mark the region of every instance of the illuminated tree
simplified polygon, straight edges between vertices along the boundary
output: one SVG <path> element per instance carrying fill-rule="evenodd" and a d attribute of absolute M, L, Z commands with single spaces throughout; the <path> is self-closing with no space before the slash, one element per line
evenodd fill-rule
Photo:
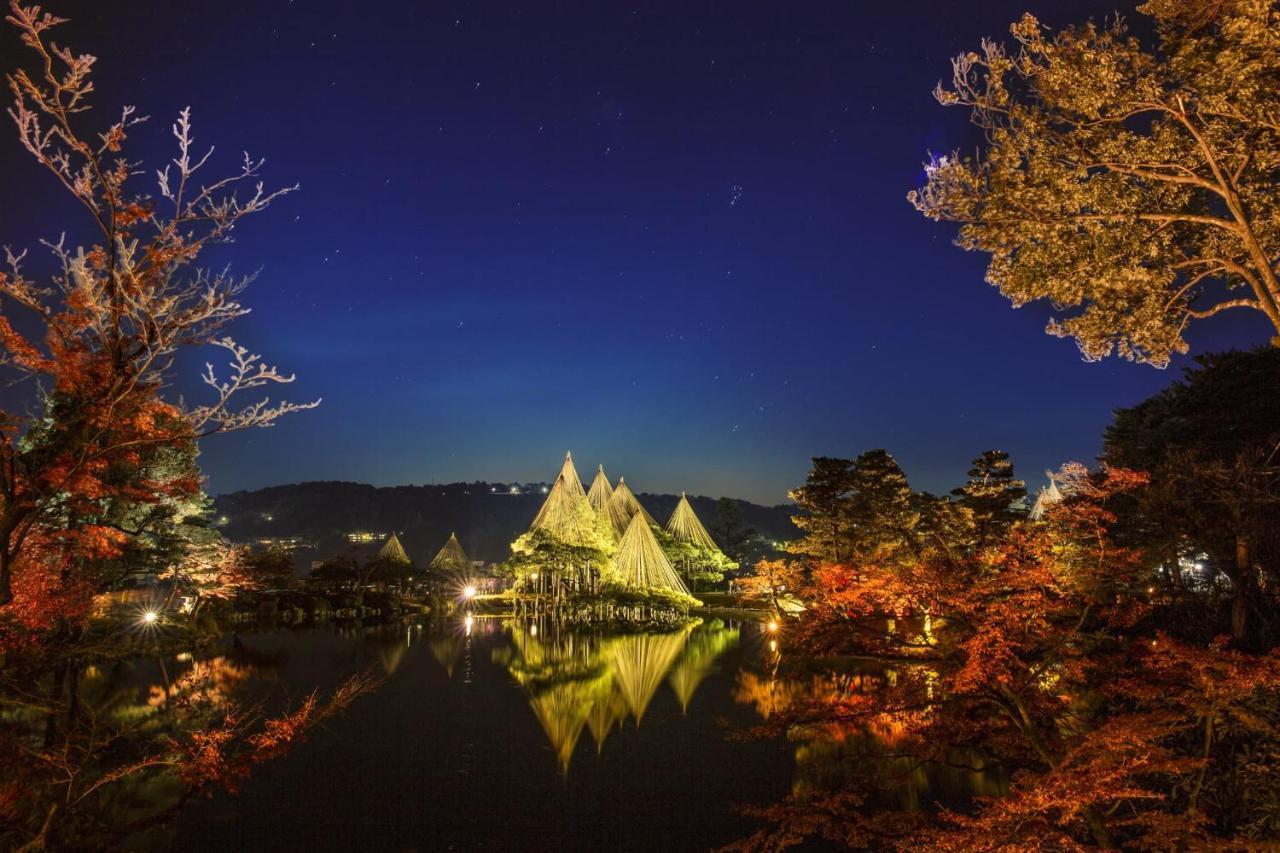
<path fill-rule="evenodd" d="M 1092 472 L 1073 464 L 1056 475 L 1063 496 L 1038 523 L 1009 526 L 1000 542 L 980 552 L 927 538 L 886 562 L 883 550 L 787 578 L 808 609 L 783 638 L 790 651 L 810 657 L 801 672 L 814 673 L 826 653 L 880 662 L 876 681 L 829 677 L 811 691 L 755 683 L 747 693 L 752 702 L 769 704 L 768 732 L 783 732 L 815 753 L 841 743 L 863 767 L 892 766 L 894 774 L 857 773 L 833 776 L 832 784 L 800 787 L 784 802 L 758 812 L 770 825 L 740 846 L 747 849 L 780 850 L 814 837 L 861 848 L 971 850 L 1116 848 L 1175 849 L 1239 846 L 1266 838 L 1280 819 L 1275 797 L 1256 793 L 1244 807 L 1233 799 L 1245 778 L 1261 784 L 1280 770 L 1280 740 L 1273 722 L 1280 688 L 1280 661 L 1231 647 L 1225 637 L 1206 641 L 1199 629 L 1154 604 L 1149 596 L 1150 570 L 1143 554 L 1116 541 L 1114 506 L 1145 486 L 1145 476 L 1118 468 Z M 953 768 L 1006 775 L 1006 784 L 956 811 L 936 807 L 904 811 L 872 805 L 877 789 L 914 772 Z M 899 620 L 898 628 L 885 630 L 885 616 Z"/>
<path fill-rule="evenodd" d="M 1280 30 L 1276 0 L 1153 0 L 1138 8 L 1155 20 L 1156 44 L 1144 46 L 1119 17 L 1104 26 L 1090 22 L 1051 34 L 1030 14 L 1012 26 L 1013 50 L 991 40 L 953 60 L 952 84 L 934 91 L 940 103 L 968 108 L 986 143 L 971 157 L 955 153 L 930 160 L 924 185 L 908 199 L 926 217 L 960 224 L 958 246 L 991 255 L 986 279 L 1016 306 L 1047 299 L 1058 312 L 1047 332 L 1074 339 L 1088 361 L 1114 354 L 1160 367 L 1188 347 L 1184 334 L 1189 323 L 1237 308 L 1262 312 L 1280 335 L 1280 83 Z"/>
<path fill-rule="evenodd" d="M 12 0 L 7 21 L 16 27 L 38 70 L 15 69 L 7 78 L 14 97 L 10 111 L 23 146 L 85 210 L 94 232 L 85 246 L 49 243 L 58 270 L 46 285 L 25 276 L 22 254 L 8 253 L 8 272 L 0 273 L 0 351 L 4 368 L 43 392 L 31 403 L 38 414 L 29 419 L 12 411 L 0 413 L 0 615 L 9 626 L 34 626 L 57 600 L 83 602 L 108 581 L 95 572 L 102 562 L 120 556 L 136 534 L 110 520 L 112 503 L 126 501 L 135 507 L 197 498 L 199 481 L 192 466 L 154 477 L 166 452 L 189 453 L 195 440 L 214 433 L 271 425 L 281 416 L 316 404 L 239 402 L 243 392 L 293 381 L 224 335 L 227 324 L 248 312 L 238 300 L 251 278 L 199 268 L 197 262 L 205 248 L 230 241 L 235 227 L 291 190 L 266 190 L 257 175 L 263 162 L 246 156 L 238 171 L 218 180 L 203 177 L 212 153 L 196 150 L 189 110 L 182 110 L 172 128 L 179 152 L 171 164 L 156 172 L 157 192 L 152 196 L 135 187 L 138 171 L 123 150 L 128 137 L 144 120 L 127 106 L 117 120 L 95 131 L 88 127 L 94 58 L 54 46 L 47 37 L 63 20 Z M 203 379 L 213 396 L 205 405 L 188 406 L 163 399 L 180 349 L 214 345 L 230 355 L 230 375 L 223 377 L 208 364 Z M 83 606 L 59 615 L 77 619 Z"/>
<path fill-rule="evenodd" d="M 952 491 L 960 504 L 971 512 L 976 541 L 981 548 L 1001 539 L 1012 523 L 1026 515 L 1026 489 L 1024 481 L 1014 479 L 1014 468 L 1007 452 L 989 449 L 973 460 L 966 484 Z"/>
<path fill-rule="evenodd" d="M 849 494 L 853 488 L 853 461 L 828 457 L 816 457 L 804 485 L 789 494 L 802 512 L 794 517 L 792 522 L 806 535 L 788 545 L 788 550 L 818 560 L 837 562 L 849 555 Z"/>
<path fill-rule="evenodd" d="M 884 556 L 915 545 L 920 514 L 905 473 L 891 455 L 882 448 L 861 453 L 853 463 L 848 506 L 853 553 L 865 559 L 874 555 Z"/>

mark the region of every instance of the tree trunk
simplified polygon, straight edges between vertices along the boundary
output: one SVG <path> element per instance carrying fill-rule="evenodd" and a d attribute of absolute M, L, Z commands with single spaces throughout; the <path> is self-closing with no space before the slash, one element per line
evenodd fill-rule
<path fill-rule="evenodd" d="M 1238 642 L 1244 638 L 1247 624 L 1247 613 L 1252 575 L 1249 564 L 1249 550 L 1247 538 L 1239 534 L 1236 538 L 1236 576 L 1233 580 L 1234 596 L 1231 619 L 1233 639 Z"/>
<path fill-rule="evenodd" d="M 13 599 L 11 588 L 11 569 L 12 559 L 7 548 L 0 547 L 0 606 L 4 606 L 11 603 Z"/>

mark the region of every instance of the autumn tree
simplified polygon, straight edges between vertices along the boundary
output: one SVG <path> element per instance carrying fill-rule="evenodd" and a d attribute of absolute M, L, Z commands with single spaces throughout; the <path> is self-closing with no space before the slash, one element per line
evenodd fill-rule
<path fill-rule="evenodd" d="M 829 784 L 798 786 L 788 800 L 757 812 L 769 825 L 740 846 L 757 850 L 784 849 L 815 837 L 864 849 L 992 850 L 1105 848 L 1203 849 L 1261 841 L 1279 813 L 1265 795 L 1252 798 L 1250 811 L 1228 801 L 1238 785 L 1219 768 L 1242 770 L 1242 753 L 1258 762 L 1248 777 L 1261 780 L 1280 770 L 1280 739 L 1272 722 L 1280 683 L 1280 661 L 1233 648 L 1224 636 L 1208 642 L 1176 636 L 1177 621 L 1149 600 L 1150 569 L 1140 552 L 1114 539 L 1115 502 L 1143 487 L 1146 476 L 1121 469 L 1095 471 L 1073 464 L 1056 475 L 1064 496 L 1039 522 L 1011 525 L 997 545 L 980 552 L 923 539 L 917 553 L 885 563 L 877 553 L 816 568 L 800 592 L 808 612 L 782 639 L 791 654 L 806 655 L 799 683 L 744 691 L 750 700 L 769 699 L 767 732 L 783 731 L 814 755 L 826 744 L 855 744 L 860 768 L 889 767 L 893 772 L 832 775 Z M 899 784 L 905 776 L 950 768 L 1006 778 L 1000 788 L 955 810 L 939 806 L 908 811 L 871 806 L 879 786 Z M 813 678 L 826 654 L 881 661 L 875 676 Z M 883 630 L 885 614 L 913 620 L 914 629 Z M 931 628 L 914 617 L 935 613 Z"/>
<path fill-rule="evenodd" d="M 1068 27 L 1053 34 L 1029 13 L 1011 27 L 1012 48 L 991 40 L 953 60 L 951 83 L 934 91 L 941 104 L 967 108 L 984 141 L 973 155 L 954 153 L 930 159 L 924 186 L 908 195 L 909 201 L 928 218 L 960 224 L 958 246 L 990 255 L 986 279 L 1016 306 L 1046 299 L 1056 311 L 1047 332 L 1074 339 L 1088 361 L 1113 354 L 1162 367 L 1188 347 L 1184 334 L 1189 324 L 1235 308 L 1262 313 L 1280 335 L 1280 10 L 1274 0 L 1151 0 L 1138 8 L 1154 20 L 1155 41 L 1145 45 L 1120 18 Z"/>
<path fill-rule="evenodd" d="M 85 243 L 47 242 L 56 269 L 48 283 L 37 283 L 24 272 L 25 254 L 8 253 L 8 271 L 0 274 L 0 361 L 13 376 L 42 391 L 30 403 L 34 416 L 0 411 L 0 619 L 8 626 L 39 625 L 54 601 L 72 592 L 79 603 L 108 583 L 95 568 L 124 552 L 136 532 L 112 519 L 124 501 L 136 516 L 144 506 L 196 497 L 200 482 L 193 466 L 160 464 L 167 453 L 188 453 L 198 439 L 215 433 L 271 425 L 283 415 L 315 404 L 241 400 L 243 392 L 293 381 L 226 336 L 227 324 L 248 312 L 238 300 L 251 279 L 197 266 L 204 249 L 230 241 L 236 227 L 293 189 L 267 190 L 258 177 L 263 161 L 246 156 L 238 171 L 218 179 L 204 176 L 214 151 L 196 149 L 189 108 L 181 111 L 172 127 L 178 155 L 155 175 L 154 193 L 140 189 L 138 166 L 127 158 L 124 145 L 145 121 L 128 106 L 114 120 L 92 127 L 93 57 L 51 43 L 49 32 L 65 20 L 12 0 L 8 17 L 33 61 L 31 71 L 20 67 L 6 76 L 14 100 L 9 110 L 22 146 L 84 210 L 91 229 Z M 220 376 L 210 364 L 203 377 L 212 399 L 198 406 L 164 398 L 179 350 L 204 346 L 220 347 L 230 358 L 230 374 Z"/>

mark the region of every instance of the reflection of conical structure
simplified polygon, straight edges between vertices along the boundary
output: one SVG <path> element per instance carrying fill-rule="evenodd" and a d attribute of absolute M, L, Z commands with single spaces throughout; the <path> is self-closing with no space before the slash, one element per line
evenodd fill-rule
<path fill-rule="evenodd" d="M 451 533 L 450 538 L 433 559 L 430 565 L 433 570 L 452 577 L 463 578 L 469 576 L 471 571 L 470 561 L 461 546 L 455 533 Z"/>
<path fill-rule="evenodd" d="M 638 514 L 645 518 L 650 524 L 656 524 L 653 518 L 643 507 L 625 482 L 625 478 L 620 478 L 617 485 L 614 489 L 606 507 L 607 513 L 617 535 L 622 536 L 628 528 L 634 516 Z"/>
<path fill-rule="evenodd" d="M 614 683 L 613 673 L 610 669 L 609 689 L 594 702 L 588 715 L 587 723 L 596 744 L 598 754 L 602 751 L 603 745 L 609 734 L 624 721 L 629 710 L 624 698 Z"/>
<path fill-rule="evenodd" d="M 639 634 L 619 638 L 611 650 L 610 657 L 616 683 L 629 711 L 639 724 L 655 693 L 684 646 L 690 630 L 687 626 L 684 630 L 662 634 Z"/>
<path fill-rule="evenodd" d="M 587 495 L 588 502 L 597 513 L 606 513 L 609 501 L 613 493 L 613 489 L 603 469 L 603 465 L 600 465 Z"/>
<path fill-rule="evenodd" d="M 385 673 L 390 675 L 396 672 L 408 646 L 398 640 L 394 643 L 380 645 L 378 649 L 379 659 Z"/>
<path fill-rule="evenodd" d="M 737 644 L 739 637 L 739 629 L 727 629 L 717 622 L 710 626 L 700 627 L 694 631 L 680 659 L 671 672 L 670 684 L 685 711 L 701 682 L 714 670 L 716 658 Z"/>
<path fill-rule="evenodd" d="M 582 684 L 577 681 L 552 686 L 530 697 L 530 706 L 552 745 L 562 772 L 567 772 L 570 760 L 587 722 L 588 715 L 592 707 L 590 695 L 583 695 Z"/>
<path fill-rule="evenodd" d="M 682 492 L 681 497 L 666 527 L 667 531 L 679 541 L 689 543 L 718 553 L 718 547 L 704 526 L 694 512 L 685 494 Z"/>
<path fill-rule="evenodd" d="M 450 635 L 432 639 L 427 643 L 432 655 L 445 670 L 448 676 L 452 677 L 454 669 L 461 657 L 464 649 L 464 641 L 461 637 Z"/>
<path fill-rule="evenodd" d="M 588 502 L 580 480 L 573 466 L 571 456 L 566 455 L 565 463 L 541 508 L 529 528 L 529 533 L 539 530 L 544 530 L 563 542 L 575 546 L 598 547 L 602 536 L 597 515 Z"/>
<path fill-rule="evenodd" d="M 592 638 L 569 635 L 544 643 L 520 626 L 513 626 L 511 631 L 512 649 L 495 651 L 495 659 L 504 664 L 512 676 L 529 692 L 531 708 L 551 743 L 561 769 L 566 772 L 575 747 L 596 705 L 607 701 L 612 689 L 612 676 L 599 654 L 601 645 Z"/>
<path fill-rule="evenodd" d="M 688 590 L 663 551 L 644 515 L 637 513 L 633 518 L 620 542 L 612 563 L 612 575 L 626 585 L 643 589 L 658 588 L 688 594 Z"/>
<path fill-rule="evenodd" d="M 411 562 L 405 550 L 399 540 L 396 534 L 392 532 L 378 553 L 378 557 L 389 562 L 404 564 L 408 564 Z"/>

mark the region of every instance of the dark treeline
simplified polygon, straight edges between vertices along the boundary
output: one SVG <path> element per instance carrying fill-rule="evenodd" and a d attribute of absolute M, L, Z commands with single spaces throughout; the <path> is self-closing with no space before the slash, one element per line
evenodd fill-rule
<path fill-rule="evenodd" d="M 248 541 L 259 537 L 300 536 L 326 551 L 342 550 L 346 533 L 360 530 L 385 533 L 396 530 L 414 563 L 426 564 L 454 531 L 472 559 L 498 562 L 510 557 L 510 543 L 525 530 L 545 498 L 540 484 L 522 484 L 520 494 L 509 493 L 510 484 L 477 482 L 436 485 L 380 487 L 349 482 L 319 481 L 231 493 L 215 498 L 215 513 L 228 519 L 221 529 L 232 541 Z M 689 500 L 710 531 L 725 548 L 749 559 L 758 558 L 771 542 L 793 539 L 797 532 L 790 519 L 795 509 L 787 505 L 768 507 L 729 498 L 741 515 L 737 517 L 714 498 L 690 496 Z M 654 517 L 666 522 L 680 496 L 641 494 L 638 498 Z"/>

